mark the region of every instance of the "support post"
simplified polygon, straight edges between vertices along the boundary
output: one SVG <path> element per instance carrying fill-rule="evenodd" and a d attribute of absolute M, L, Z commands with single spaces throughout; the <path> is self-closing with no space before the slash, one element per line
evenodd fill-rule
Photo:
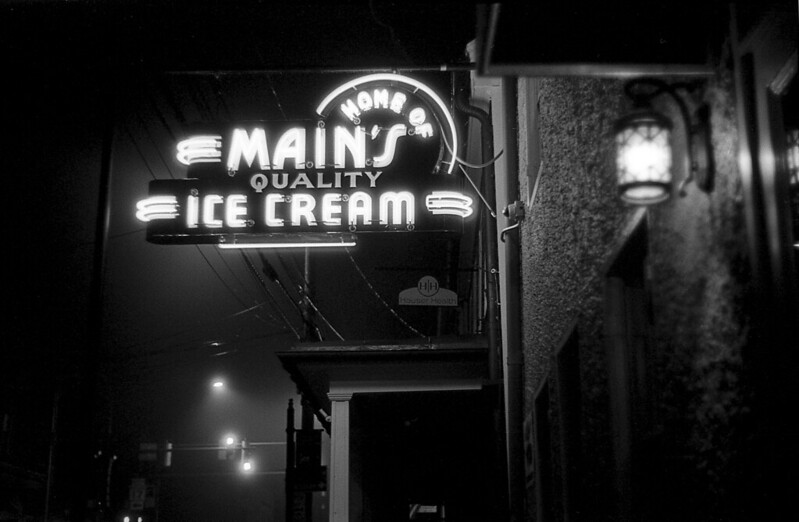
<path fill-rule="evenodd" d="M 331 432 L 330 481 L 329 485 L 330 499 L 330 522 L 349 522 L 349 506 L 350 424 L 350 401 L 353 393 L 328 393 L 331 403 L 331 409 L 332 421 Z"/>
<path fill-rule="evenodd" d="M 286 522 L 293 522 L 294 485 L 293 481 L 294 477 L 295 457 L 295 443 L 294 412 L 293 399 L 289 399 L 287 411 L 287 419 L 286 430 L 287 440 L 286 459 L 285 482 L 285 518 Z"/>

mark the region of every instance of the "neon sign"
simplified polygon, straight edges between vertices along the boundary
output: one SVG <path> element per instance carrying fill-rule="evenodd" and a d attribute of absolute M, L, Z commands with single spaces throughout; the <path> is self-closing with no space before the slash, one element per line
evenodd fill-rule
<path fill-rule="evenodd" d="M 459 147 L 457 129 L 446 105 L 432 89 L 415 79 L 395 74 L 373 74 L 349 81 L 332 90 L 316 108 L 316 119 L 302 122 L 266 122 L 241 124 L 187 137 L 176 144 L 175 159 L 186 168 L 186 179 L 152 180 L 148 197 L 137 202 L 136 217 L 147 224 L 147 240 L 156 243 L 213 243 L 225 248 L 241 248 L 301 246 L 337 246 L 354 244 L 357 234 L 374 232 L 459 231 L 463 221 L 473 215 L 473 198 L 465 193 L 462 180 L 453 174 Z"/>

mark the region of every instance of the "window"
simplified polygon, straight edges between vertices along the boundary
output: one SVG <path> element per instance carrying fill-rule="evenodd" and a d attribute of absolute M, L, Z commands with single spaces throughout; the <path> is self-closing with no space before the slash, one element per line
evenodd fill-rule
<path fill-rule="evenodd" d="M 617 506 L 619 518 L 625 520 L 649 519 L 642 510 L 653 508 L 647 485 L 650 477 L 646 449 L 652 427 L 646 371 L 650 341 L 651 310 L 646 285 L 646 269 L 647 245 L 646 220 L 642 219 L 626 242 L 607 274 L 606 283 L 606 302 L 604 322 L 611 419 L 612 447 L 614 462 L 614 479 L 618 502 Z"/>

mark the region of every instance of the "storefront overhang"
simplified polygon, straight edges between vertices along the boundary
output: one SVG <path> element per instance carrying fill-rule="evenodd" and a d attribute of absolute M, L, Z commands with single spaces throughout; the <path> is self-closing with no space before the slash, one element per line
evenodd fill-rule
<path fill-rule="evenodd" d="M 497 3 L 480 6 L 477 12 L 477 67 L 479 74 L 487 76 L 597 76 L 624 77 L 634 75 L 672 75 L 707 76 L 713 73 L 707 49 L 711 39 L 718 37 L 715 22 L 726 5 L 717 2 L 693 3 L 689 13 L 666 2 L 645 5 L 608 7 L 606 3 L 572 5 L 561 3 Z"/>
<path fill-rule="evenodd" d="M 373 392 L 430 391 L 435 390 L 480 389 L 491 384 L 488 380 L 488 342 L 484 336 L 449 338 L 428 338 L 418 341 L 379 341 L 299 343 L 287 351 L 278 352 L 278 357 L 305 399 L 310 402 L 325 428 L 329 431 L 329 422 L 326 418 L 331 410 L 328 394 L 337 390 L 357 390 L 364 393 Z"/>

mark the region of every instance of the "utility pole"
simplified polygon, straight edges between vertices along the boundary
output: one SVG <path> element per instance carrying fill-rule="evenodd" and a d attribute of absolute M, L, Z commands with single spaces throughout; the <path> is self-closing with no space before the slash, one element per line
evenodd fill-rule
<path fill-rule="evenodd" d="M 294 414 L 293 399 L 289 399 L 287 411 L 286 432 L 287 440 L 286 461 L 285 484 L 285 522 L 293 522 L 294 518 L 294 482 L 295 460 L 296 447 L 295 444 Z"/>
<path fill-rule="evenodd" d="M 321 341 L 314 319 L 314 312 L 311 300 L 313 293 L 310 248 L 304 248 L 304 274 L 302 286 L 302 307 L 304 326 L 303 342 Z M 313 425 L 314 411 L 309 401 L 304 396 L 302 400 L 301 431 L 303 437 L 313 431 Z M 304 514 L 302 522 L 312 522 L 313 499 L 312 492 L 305 490 L 299 492 L 295 491 L 295 497 L 299 497 L 296 501 L 301 502 L 304 507 Z"/>

